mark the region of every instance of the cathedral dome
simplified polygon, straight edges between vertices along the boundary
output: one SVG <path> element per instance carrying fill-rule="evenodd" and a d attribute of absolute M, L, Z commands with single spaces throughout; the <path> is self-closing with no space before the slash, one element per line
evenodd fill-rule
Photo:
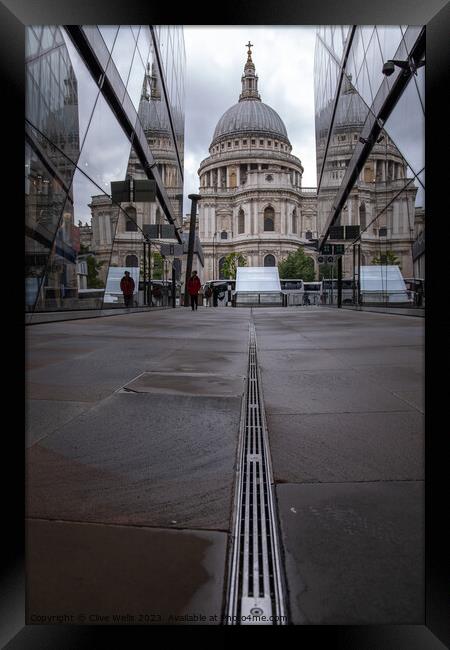
<path fill-rule="evenodd" d="M 368 108 L 352 84 L 351 83 L 351 78 L 345 78 L 343 87 L 335 114 L 333 124 L 335 129 L 340 130 L 349 131 L 356 130 L 360 131 L 366 120 L 368 112 Z M 317 124 L 319 133 L 319 137 L 327 136 L 334 109 L 334 100 L 332 100 L 317 114 Z"/>
<path fill-rule="evenodd" d="M 219 120 L 215 129 L 210 147 L 226 138 L 252 134 L 270 137 L 280 140 L 291 146 L 288 137 L 285 125 L 275 110 L 262 102 L 258 89 L 258 77 L 255 71 L 255 66 L 251 57 L 250 42 L 246 45 L 249 49 L 243 75 L 241 79 L 242 91 L 239 97 L 239 101 L 228 109 Z"/>
<path fill-rule="evenodd" d="M 219 120 L 215 129 L 211 146 L 223 138 L 228 136 L 232 137 L 239 134 L 252 133 L 262 134 L 282 140 L 289 144 L 286 128 L 283 122 L 274 109 L 260 101 L 248 101 L 240 101 L 227 110 Z"/>

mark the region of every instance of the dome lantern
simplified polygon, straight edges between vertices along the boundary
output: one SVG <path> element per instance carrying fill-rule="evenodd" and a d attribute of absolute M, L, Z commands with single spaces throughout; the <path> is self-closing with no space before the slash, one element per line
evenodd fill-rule
<path fill-rule="evenodd" d="M 251 49 L 252 45 L 250 40 L 246 46 L 248 50 L 247 60 L 244 69 L 244 74 L 241 79 L 242 85 L 242 91 L 239 97 L 239 101 L 254 100 L 261 101 L 257 86 L 258 84 L 258 77 L 255 73 L 255 66 L 251 57 Z"/>

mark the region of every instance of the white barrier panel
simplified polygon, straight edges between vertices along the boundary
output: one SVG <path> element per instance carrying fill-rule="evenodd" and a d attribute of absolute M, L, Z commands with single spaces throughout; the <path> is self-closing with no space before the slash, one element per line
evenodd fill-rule
<path fill-rule="evenodd" d="M 361 274 L 360 287 L 365 299 L 380 299 L 386 295 L 389 302 L 409 302 L 407 288 L 399 267 L 396 265 L 371 265 L 369 266 L 361 266 Z"/>
<path fill-rule="evenodd" d="M 281 292 L 279 273 L 277 267 L 238 267 L 236 277 L 236 292 L 251 292 L 255 293 L 270 292 Z"/>

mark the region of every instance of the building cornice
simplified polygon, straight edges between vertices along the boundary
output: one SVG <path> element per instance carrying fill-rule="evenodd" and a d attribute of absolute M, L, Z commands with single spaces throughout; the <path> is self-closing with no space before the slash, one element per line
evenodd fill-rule
<path fill-rule="evenodd" d="M 303 173 L 304 169 L 299 158 L 295 156 L 278 151 L 257 149 L 246 149 L 248 150 L 224 152 L 212 155 L 201 161 L 200 166 L 197 172 L 200 176 L 201 172 L 207 171 L 222 166 L 226 163 L 228 165 L 233 163 L 237 165 L 246 163 L 249 164 L 255 164 L 259 162 L 264 165 L 269 159 L 273 164 L 284 163 L 290 163 L 296 166 Z"/>

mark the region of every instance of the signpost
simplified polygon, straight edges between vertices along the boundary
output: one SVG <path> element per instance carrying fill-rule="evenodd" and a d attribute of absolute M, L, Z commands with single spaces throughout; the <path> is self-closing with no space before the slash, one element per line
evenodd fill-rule
<path fill-rule="evenodd" d="M 139 180 L 130 179 L 123 181 L 111 181 L 111 199 L 117 203 L 130 202 L 154 202 L 156 199 L 156 181 L 147 179 L 145 180 Z"/>

